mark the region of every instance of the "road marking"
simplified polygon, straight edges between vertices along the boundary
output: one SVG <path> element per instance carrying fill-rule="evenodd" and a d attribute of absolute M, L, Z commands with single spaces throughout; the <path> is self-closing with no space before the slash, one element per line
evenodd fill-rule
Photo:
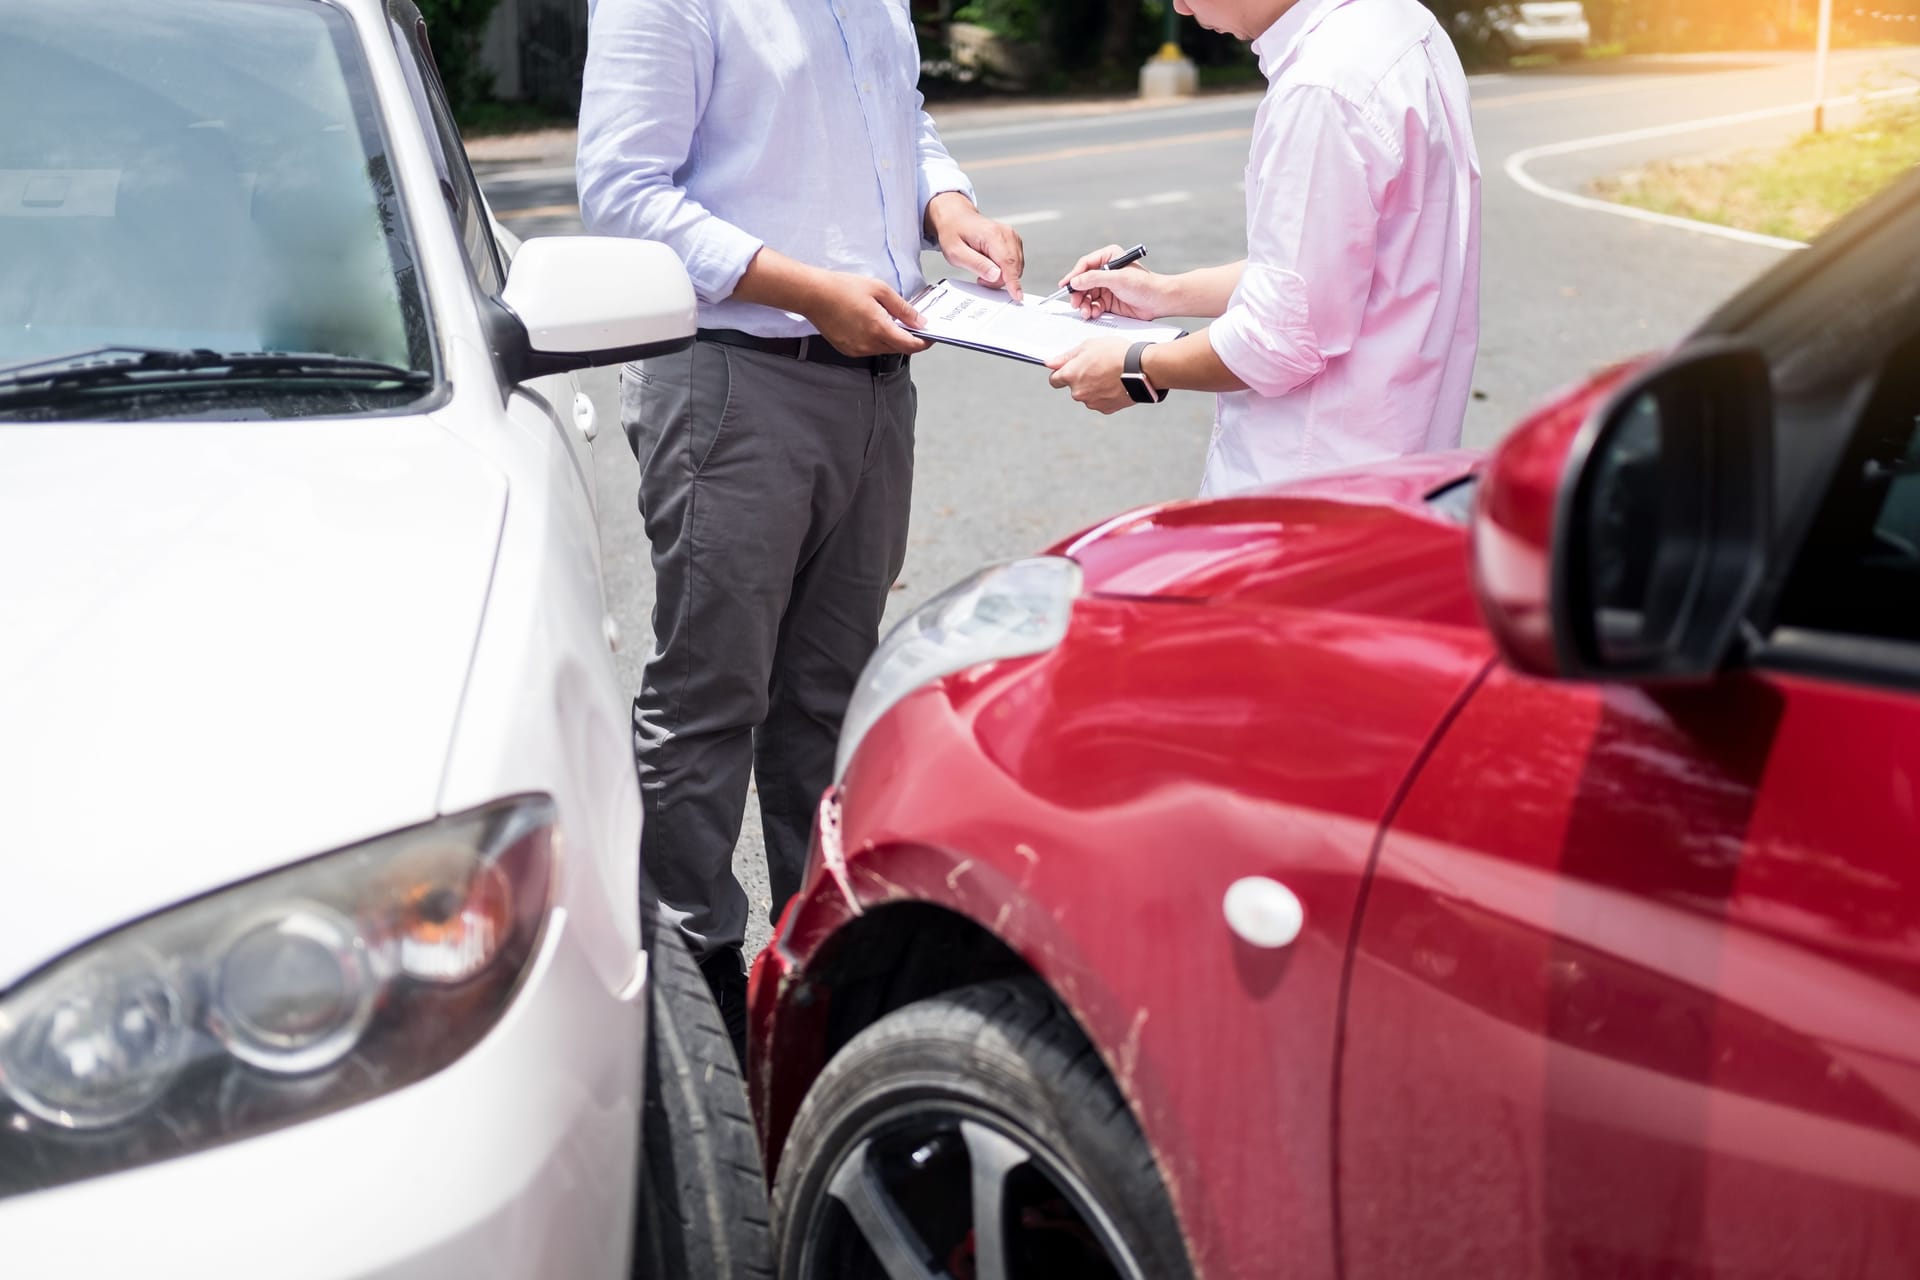
<path fill-rule="evenodd" d="M 995 219 L 1005 225 L 1016 227 L 1020 226 L 1055 222 L 1063 219 L 1063 212 L 1056 210 L 1043 210 L 1030 212 L 1011 214 Z"/>
<path fill-rule="evenodd" d="M 1533 147 L 1512 154 L 1503 167 L 1511 180 L 1534 195 L 1574 207 L 1779 250 L 1796 250 L 1806 247 L 1803 242 L 1756 233 L 1583 196 L 1551 187 L 1529 175 L 1525 166 L 1536 160 L 1613 146 L 1798 114 L 1811 114 L 1815 105 L 1812 101 Z M 1920 87 L 1906 87 L 1827 100 L 1829 108 L 1920 95 Z"/>
<path fill-rule="evenodd" d="M 1123 210 L 1134 210 L 1146 207 L 1174 205 L 1189 202 L 1194 198 L 1190 191 L 1169 191 L 1143 197 L 1133 197 L 1118 199 L 1112 202 L 1112 208 Z"/>
<path fill-rule="evenodd" d="M 1251 128 L 1243 128 L 1139 140 L 1122 143 L 1093 145 L 1025 155 L 962 162 L 962 166 L 969 174 L 984 170 L 1054 162 L 1099 155 L 1123 153 L 1203 142 L 1251 138 Z"/>
<path fill-rule="evenodd" d="M 1142 109 L 1130 103 L 1117 104 L 1112 108 L 1088 112 L 1065 113 L 1046 119 L 1017 124 L 940 130 L 941 139 L 946 142 L 1021 136 L 1046 132 L 1058 132 L 1064 128 L 1129 126 L 1166 119 L 1247 112 L 1257 105 L 1263 94 L 1251 92 L 1221 96 L 1181 107 Z"/>

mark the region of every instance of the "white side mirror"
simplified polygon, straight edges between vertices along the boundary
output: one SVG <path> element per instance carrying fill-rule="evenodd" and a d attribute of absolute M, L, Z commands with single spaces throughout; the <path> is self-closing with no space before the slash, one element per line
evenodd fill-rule
<path fill-rule="evenodd" d="M 692 341 L 697 324 L 697 300 L 679 256 L 663 244 L 619 237 L 558 236 L 532 238 L 520 246 L 513 258 L 501 300 L 525 328 L 527 345 L 523 360 L 515 361 L 521 378 L 565 370 L 620 363 L 683 348 Z"/>

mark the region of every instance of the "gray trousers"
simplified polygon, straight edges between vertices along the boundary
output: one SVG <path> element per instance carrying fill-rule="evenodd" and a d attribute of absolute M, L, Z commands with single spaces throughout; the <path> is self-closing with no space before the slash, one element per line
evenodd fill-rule
<path fill-rule="evenodd" d="M 885 376 L 699 341 L 690 350 L 628 366 L 622 377 L 622 423 L 641 467 L 640 504 L 656 577 L 655 642 L 634 707 L 635 748 L 643 799 L 642 861 L 665 919 L 680 926 L 697 958 L 743 942 L 748 902 L 731 869 L 752 771 L 758 787 L 775 918 L 799 886 L 817 801 L 830 784 L 837 735 L 857 676 L 876 645 L 882 612 L 905 555 L 912 474 L 915 391 L 906 369 Z"/>

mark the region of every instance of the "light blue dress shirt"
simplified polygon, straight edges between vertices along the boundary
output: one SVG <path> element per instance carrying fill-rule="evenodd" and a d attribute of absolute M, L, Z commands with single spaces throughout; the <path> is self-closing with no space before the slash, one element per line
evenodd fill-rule
<path fill-rule="evenodd" d="M 588 232 L 660 240 L 675 249 L 685 263 L 700 301 L 700 324 L 783 338 L 815 332 L 804 317 L 729 297 L 762 245 L 811 265 L 878 278 L 909 297 L 924 284 L 920 264 L 925 206 L 935 194 L 972 189 L 938 137 L 918 89 L 918 47 L 905 0 L 592 0 L 576 164 L 581 213 Z"/>

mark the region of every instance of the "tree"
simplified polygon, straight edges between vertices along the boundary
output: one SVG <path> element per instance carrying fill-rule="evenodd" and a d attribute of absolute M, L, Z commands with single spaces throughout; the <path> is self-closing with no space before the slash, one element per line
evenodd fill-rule
<path fill-rule="evenodd" d="M 497 4 L 497 0 L 416 0 L 427 28 L 428 37 L 440 78 L 455 114 L 461 114 L 491 95 L 492 77 L 480 62 L 480 47 L 487 23 Z"/>

